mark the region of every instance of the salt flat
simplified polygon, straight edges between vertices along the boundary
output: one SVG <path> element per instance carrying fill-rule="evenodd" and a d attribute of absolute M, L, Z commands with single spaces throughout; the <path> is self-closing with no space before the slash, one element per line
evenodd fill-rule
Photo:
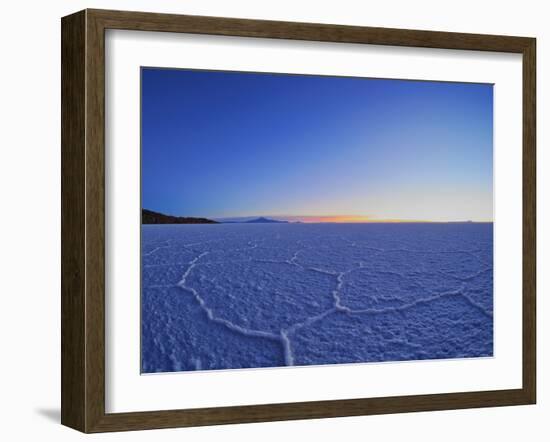
<path fill-rule="evenodd" d="M 142 373 L 200 370 L 391 361 L 492 356 L 493 349 L 493 225 L 473 223 L 412 223 L 370 224 L 272 224 L 142 225 Z"/>

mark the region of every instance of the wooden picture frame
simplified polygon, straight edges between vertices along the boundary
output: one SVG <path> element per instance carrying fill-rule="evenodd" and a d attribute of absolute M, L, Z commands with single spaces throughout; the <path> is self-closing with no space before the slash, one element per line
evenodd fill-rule
<path fill-rule="evenodd" d="M 535 68 L 536 42 L 534 38 L 302 23 L 99 10 L 85 10 L 62 18 L 62 369 L 62 424 L 84 432 L 99 432 L 317 418 L 528 404 L 534 404 L 536 399 L 536 154 L 535 149 L 536 83 Z M 523 56 L 523 357 L 523 386 L 517 389 L 307 402 L 109 414 L 105 412 L 105 123 L 105 29 L 116 29 L 316 41 L 517 53 Z"/>

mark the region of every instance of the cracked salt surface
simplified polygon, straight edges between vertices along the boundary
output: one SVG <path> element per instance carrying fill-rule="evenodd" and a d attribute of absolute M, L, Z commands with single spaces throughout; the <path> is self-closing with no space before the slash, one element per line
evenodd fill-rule
<path fill-rule="evenodd" d="M 222 369 L 493 356 L 493 309 L 492 224 L 294 224 L 142 225 L 142 373 Z"/>

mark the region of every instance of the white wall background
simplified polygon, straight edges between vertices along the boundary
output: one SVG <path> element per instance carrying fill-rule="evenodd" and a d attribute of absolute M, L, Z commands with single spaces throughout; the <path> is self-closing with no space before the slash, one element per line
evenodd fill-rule
<path fill-rule="evenodd" d="M 0 437 L 5 440 L 81 440 L 85 436 L 59 425 L 60 387 L 60 17 L 87 7 L 358 25 L 533 36 L 538 38 L 538 216 L 539 404 L 532 406 L 301 421 L 111 434 L 92 436 L 95 440 L 201 440 L 278 441 L 303 437 L 323 441 L 342 439 L 449 441 L 480 439 L 545 441 L 550 431 L 547 420 L 550 415 L 550 385 L 545 375 L 550 369 L 550 322 L 544 313 L 550 305 L 544 295 L 550 291 L 550 278 L 544 269 L 550 266 L 550 237 L 544 226 L 550 222 L 550 200 L 544 190 L 550 186 L 550 154 L 543 148 L 550 142 L 550 107 L 550 85 L 544 78 L 550 78 L 550 30 L 545 2 L 533 0 L 513 1 L 473 1 L 447 2 L 426 0 L 374 2 L 343 0 L 329 2 L 300 0 L 256 1 L 239 0 L 133 1 L 107 0 L 52 0 L 47 2 L 20 0 L 6 3 L 2 7 L 1 45 L 3 57 L 0 72 L 0 281 L 2 302 L 0 306 L 0 414 Z"/>

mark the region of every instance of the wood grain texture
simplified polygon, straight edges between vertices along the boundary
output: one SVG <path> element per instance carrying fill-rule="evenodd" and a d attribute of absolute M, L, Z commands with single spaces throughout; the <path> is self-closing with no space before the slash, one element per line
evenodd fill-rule
<path fill-rule="evenodd" d="M 100 422 L 105 413 L 105 83 L 105 69 L 104 28 L 100 20 L 93 19 L 93 14 L 86 10 L 86 43 L 85 48 L 87 69 L 86 70 L 86 103 L 87 107 L 86 120 L 86 187 L 85 191 L 86 201 L 86 319 L 87 323 L 86 332 L 86 386 L 87 390 L 86 423 L 85 431 L 89 432 Z"/>
<path fill-rule="evenodd" d="M 473 34 L 355 26 L 259 20 L 166 14 L 121 11 L 87 10 L 94 18 L 102 22 L 106 29 L 123 29 L 148 31 L 171 32 L 283 39 L 400 46 L 504 52 L 522 52 L 530 39 L 523 37 Z"/>
<path fill-rule="evenodd" d="M 87 403 L 85 393 L 85 308 L 85 196 L 84 192 L 85 162 L 84 154 L 85 148 L 85 60 L 83 48 L 85 39 L 85 12 L 80 12 L 62 19 L 62 93 L 62 117 L 61 198 L 62 263 L 61 268 L 62 283 L 61 310 L 62 329 L 61 338 L 61 351 L 62 355 L 61 368 L 62 379 L 61 422 L 65 425 L 79 429 L 85 428 L 85 407 Z"/>
<path fill-rule="evenodd" d="M 536 403 L 536 39 L 531 39 L 523 52 L 523 388 L 529 396 L 531 403 Z"/>
<path fill-rule="evenodd" d="M 536 42 L 533 38 L 299 23 L 98 10 L 86 10 L 64 18 L 62 26 L 62 423 L 84 432 L 98 432 L 315 418 L 528 404 L 536 401 L 536 342 L 535 301 L 536 279 L 536 179 L 535 134 L 536 130 L 535 71 Z M 105 29 L 118 29 L 205 34 L 302 40 L 522 53 L 523 59 L 523 384 L 521 389 L 343 400 L 111 414 L 105 414 L 105 89 Z"/>

